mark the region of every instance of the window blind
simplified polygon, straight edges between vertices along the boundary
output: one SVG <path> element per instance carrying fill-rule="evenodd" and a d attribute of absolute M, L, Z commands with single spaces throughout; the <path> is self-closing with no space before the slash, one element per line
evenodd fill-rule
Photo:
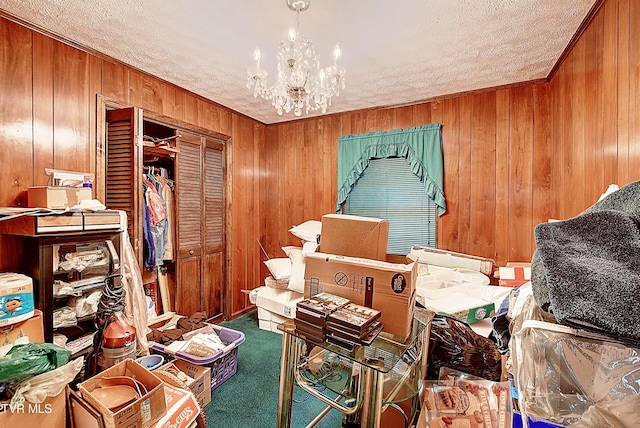
<path fill-rule="evenodd" d="M 344 204 L 344 213 L 384 219 L 389 221 L 389 237 L 387 253 L 405 255 L 409 253 L 413 245 L 417 245 L 436 248 L 436 229 L 437 207 L 433 200 L 427 195 L 419 178 L 411 171 L 411 167 L 404 158 L 392 157 L 380 159 L 372 159 L 360 178 L 354 186 Z"/>

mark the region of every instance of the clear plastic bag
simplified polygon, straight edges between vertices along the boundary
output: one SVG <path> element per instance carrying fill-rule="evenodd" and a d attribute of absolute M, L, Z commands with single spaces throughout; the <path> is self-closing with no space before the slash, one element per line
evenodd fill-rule
<path fill-rule="evenodd" d="M 53 397 L 62 392 L 66 385 L 74 379 L 83 367 L 84 361 L 84 357 L 79 357 L 58 368 L 33 377 L 20 383 L 15 389 L 14 395 L 11 401 L 13 403 L 27 401 L 34 403 L 42 403 L 48 397 Z"/>
<path fill-rule="evenodd" d="M 543 320 L 544 314 L 536 304 L 533 296 L 529 296 L 520 315 L 521 319 L 515 320 L 510 347 L 514 379 L 519 397 L 519 405 L 523 415 L 536 420 L 543 420 L 564 426 L 579 427 L 606 426 L 611 427 L 636 427 L 640 417 L 640 350 L 612 341 L 607 338 Z"/>

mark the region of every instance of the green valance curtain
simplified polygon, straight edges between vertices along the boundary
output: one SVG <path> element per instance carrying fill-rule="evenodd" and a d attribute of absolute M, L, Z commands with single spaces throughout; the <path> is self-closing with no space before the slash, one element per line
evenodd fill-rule
<path fill-rule="evenodd" d="M 338 199 L 336 207 L 336 213 L 340 211 L 352 188 L 361 176 L 372 158 L 403 157 L 411 167 L 413 173 L 421 180 L 428 196 L 433 199 L 438 208 L 438 215 L 446 213 L 446 204 L 443 189 L 443 156 L 442 151 L 441 124 L 429 124 L 413 128 L 341 136 L 339 140 L 338 155 Z"/>

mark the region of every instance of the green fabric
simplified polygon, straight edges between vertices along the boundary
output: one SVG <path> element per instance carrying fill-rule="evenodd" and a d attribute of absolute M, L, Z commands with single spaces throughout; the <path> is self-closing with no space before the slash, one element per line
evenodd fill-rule
<path fill-rule="evenodd" d="M 375 158 L 404 157 L 414 173 L 424 185 L 426 193 L 434 201 L 438 208 L 438 215 L 446 213 L 446 204 L 443 189 L 443 156 L 442 151 L 441 124 L 429 124 L 413 128 L 341 136 L 339 140 L 338 155 L 338 199 L 336 207 L 336 213 L 340 211 L 352 188 L 361 176 L 368 165 L 370 160 Z"/>

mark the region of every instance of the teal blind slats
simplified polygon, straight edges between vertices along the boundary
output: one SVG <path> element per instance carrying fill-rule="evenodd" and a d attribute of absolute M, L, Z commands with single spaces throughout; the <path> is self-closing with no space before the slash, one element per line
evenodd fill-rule
<path fill-rule="evenodd" d="M 389 240 L 387 253 L 394 254 L 408 254 L 413 245 L 436 247 L 436 229 L 437 207 L 433 200 L 427 195 L 420 180 L 412 171 L 411 167 L 404 158 L 391 157 L 382 159 L 372 159 L 356 184 L 352 189 L 344 205 L 344 213 L 385 219 L 389 221 Z"/>

